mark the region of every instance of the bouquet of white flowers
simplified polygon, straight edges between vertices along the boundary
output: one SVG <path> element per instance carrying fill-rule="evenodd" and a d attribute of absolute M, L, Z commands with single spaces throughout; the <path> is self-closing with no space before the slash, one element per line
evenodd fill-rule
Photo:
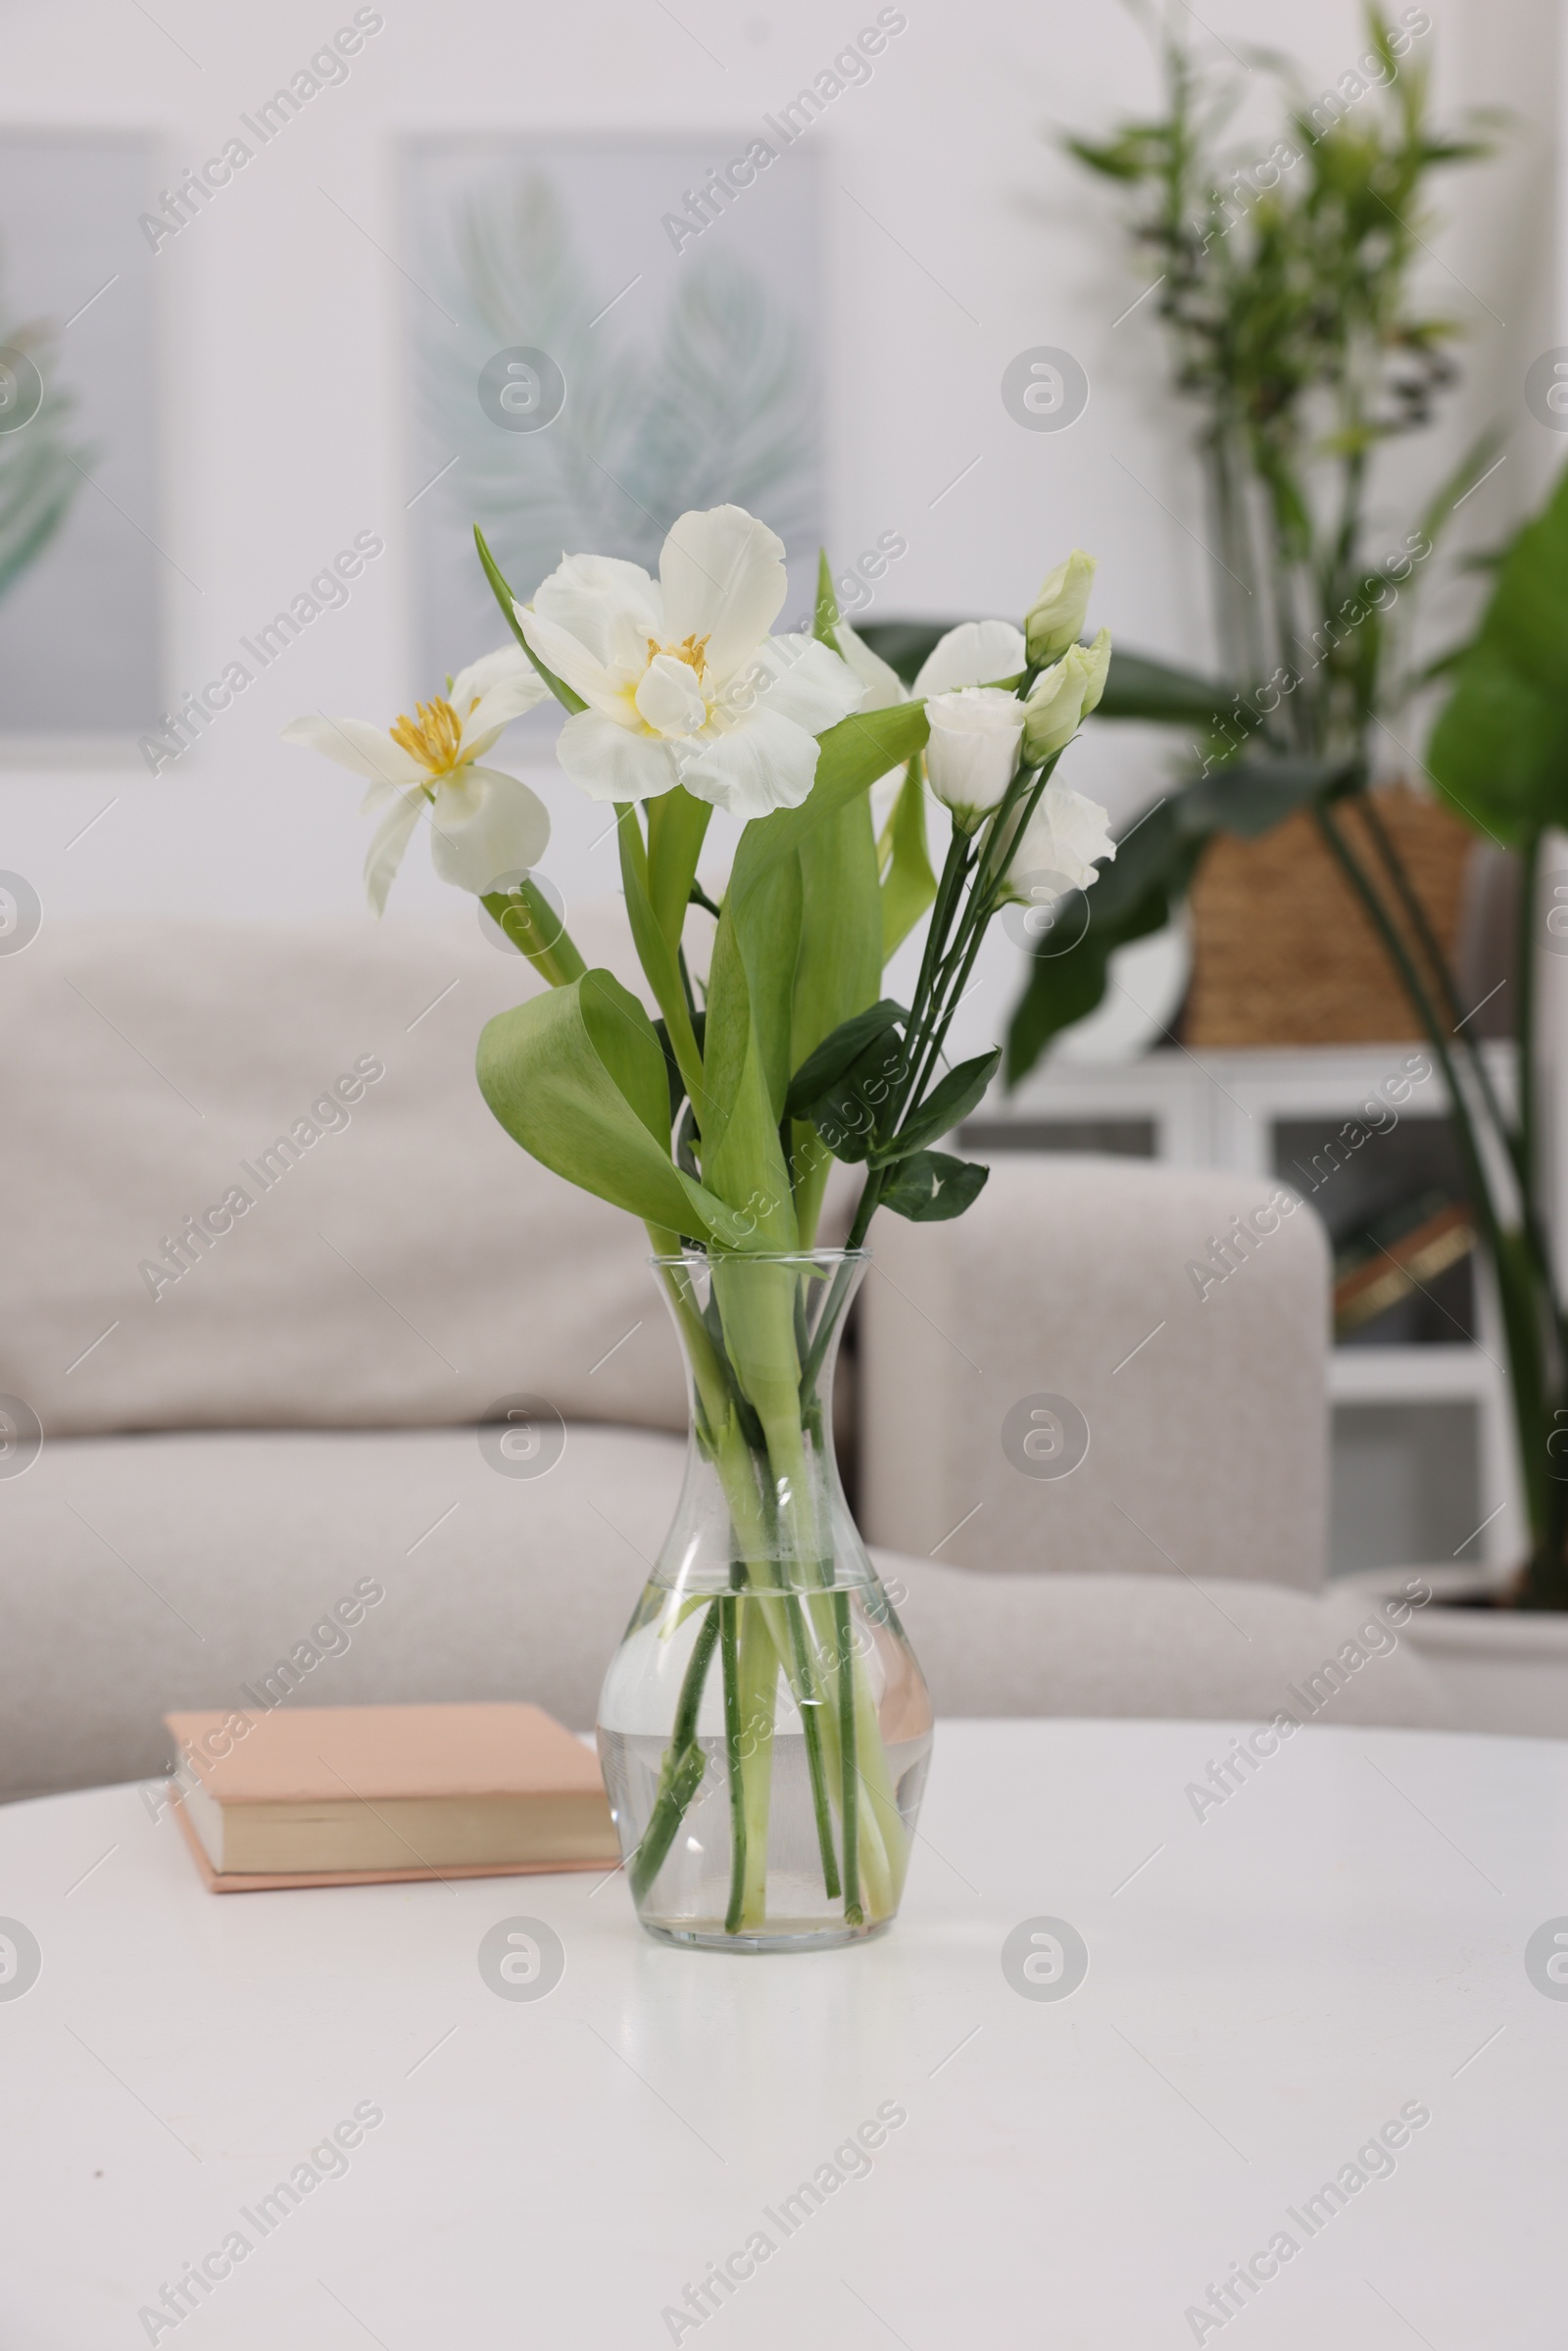
<path fill-rule="evenodd" d="M 1057 761 L 1104 686 L 1109 636 L 1080 645 L 1094 564 L 1076 552 L 1047 580 L 1024 624 L 965 622 L 937 643 L 909 691 L 836 613 L 824 563 L 813 634 L 768 635 L 787 594 L 783 543 L 738 507 L 680 516 L 662 546 L 659 578 L 612 557 L 571 556 L 519 604 L 476 532 L 480 557 L 517 644 L 477 661 L 387 732 L 361 721 L 300 718 L 285 731 L 367 776 L 377 826 L 366 877 L 377 911 L 419 816 L 429 815 L 438 871 L 478 896 L 551 986 L 489 1023 L 479 1043 L 478 1081 L 497 1119 L 536 1159 L 645 1222 L 690 1369 L 694 1453 L 678 1517 L 606 1684 L 600 1741 L 630 1880 L 645 1924 L 673 1939 L 751 1947 L 848 1940 L 886 1923 L 896 1910 L 930 1735 L 924 1682 L 851 1522 L 833 1461 L 829 1408 L 833 1354 L 878 1206 L 919 1222 L 962 1213 L 988 1172 L 935 1148 L 981 1101 L 1001 1049 L 946 1068 L 943 1047 L 989 925 L 1003 906 L 1089 885 L 1111 849 L 1103 811 L 1054 779 Z M 550 693 L 566 709 L 557 756 L 572 784 L 615 805 L 627 916 L 652 1004 L 584 962 L 533 875 L 550 836 L 548 810 L 526 784 L 480 763 L 508 721 Z M 845 1248 L 816 1248 L 826 1176 L 834 1158 L 865 1171 Z M 716 903 L 698 883 L 698 862 L 714 807 L 743 820 L 727 882 Z M 907 1006 L 881 995 L 883 965 L 929 913 L 919 975 Z M 940 878 L 927 858 L 927 789 L 953 819 Z M 716 919 L 705 973 L 687 951 L 691 906 Z"/>

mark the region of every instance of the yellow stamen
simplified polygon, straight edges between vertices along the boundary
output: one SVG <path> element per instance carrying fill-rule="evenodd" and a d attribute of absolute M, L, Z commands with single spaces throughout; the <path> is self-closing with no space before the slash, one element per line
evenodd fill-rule
<path fill-rule="evenodd" d="M 694 633 L 680 644 L 661 645 L 651 637 L 647 639 L 650 663 L 662 654 L 682 661 L 692 667 L 699 682 L 703 678 L 706 666 L 705 651 L 709 636 L 698 639 Z"/>
<path fill-rule="evenodd" d="M 463 721 L 449 701 L 439 698 L 427 703 L 416 704 L 416 720 L 401 714 L 389 731 L 392 740 L 412 756 L 434 777 L 450 774 L 472 754 L 460 758 Z M 470 698 L 468 715 L 478 707 L 479 697 Z"/>

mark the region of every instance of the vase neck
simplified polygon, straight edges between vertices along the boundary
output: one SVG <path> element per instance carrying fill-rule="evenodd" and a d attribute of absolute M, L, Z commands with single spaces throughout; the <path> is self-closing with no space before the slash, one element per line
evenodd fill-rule
<path fill-rule="evenodd" d="M 681 1503 L 656 1570 L 657 1579 L 691 1592 L 822 1590 L 873 1579 L 843 1492 L 835 1454 L 832 1415 L 833 1383 L 846 1317 L 867 1261 L 863 1252 L 816 1251 L 787 1255 L 686 1256 L 654 1261 L 684 1352 L 691 1415 L 691 1439 Z"/>

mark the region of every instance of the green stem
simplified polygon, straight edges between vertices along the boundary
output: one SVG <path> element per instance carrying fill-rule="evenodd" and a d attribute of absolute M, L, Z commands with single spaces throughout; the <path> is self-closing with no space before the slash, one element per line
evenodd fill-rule
<path fill-rule="evenodd" d="M 841 1888 L 832 1829 L 831 1808 L 821 1728 L 823 1700 L 806 1605 L 799 1593 L 786 1590 L 774 1624 L 786 1637 L 778 1644 L 779 1657 L 799 1711 L 809 1775 L 825 1892 L 829 1900 L 838 1898 Z M 776 1545 L 780 1555 L 820 1580 L 824 1539 L 810 1521 L 809 1499 L 811 1485 L 805 1445 L 804 1415 L 786 1421 L 772 1420 L 766 1430 L 770 1499 L 789 1536 Z M 792 1281 L 791 1327 L 798 1360 L 806 1322 L 801 1277 Z"/>
<path fill-rule="evenodd" d="M 1516 1040 L 1518 1117 L 1510 1122 L 1503 1109 L 1481 1043 L 1465 1033 L 1454 980 L 1436 935 L 1393 843 L 1367 795 L 1357 799 L 1361 814 L 1448 1009 L 1453 1044 L 1460 1046 L 1494 1128 L 1513 1167 L 1519 1192 L 1524 1238 L 1544 1312 L 1550 1324 L 1559 1383 L 1568 1354 L 1568 1330 L 1556 1303 L 1555 1274 L 1539 1196 L 1539 1172 L 1536 1137 L 1536 1076 L 1534 1062 L 1535 960 L 1530 909 L 1534 902 L 1541 850 L 1541 834 L 1533 835 L 1524 853 L 1518 941 Z"/>
<path fill-rule="evenodd" d="M 663 1760 L 658 1796 L 645 1833 L 627 1871 L 633 1898 L 640 1901 L 659 1874 L 703 1777 L 706 1762 L 697 1740 L 697 1722 L 708 1671 L 720 1629 L 719 1603 L 709 1604 L 684 1674 L 669 1743 Z"/>
<path fill-rule="evenodd" d="M 1532 1548 L 1538 1555 L 1545 1539 L 1547 1518 L 1544 1432 L 1544 1379 L 1533 1283 L 1521 1290 L 1520 1234 L 1504 1230 L 1493 1194 L 1469 1098 L 1460 1083 L 1450 1050 L 1450 1037 L 1376 890 L 1360 867 L 1327 808 L 1319 803 L 1314 811 L 1318 828 L 1374 926 L 1437 1054 L 1448 1092 L 1451 1115 L 1475 1209 L 1494 1271 L 1511 1377 L 1510 1383 L 1521 1470 L 1529 1513 Z"/>
<path fill-rule="evenodd" d="M 731 1858 L 725 1933 L 736 1935 L 766 1924 L 772 1761 L 778 1678 L 781 1670 L 800 1710 L 826 1895 L 835 1901 L 845 1886 L 834 1837 L 834 1806 L 845 1814 L 845 1856 L 856 1875 L 846 1918 L 855 1924 L 891 1915 L 902 1883 L 906 1851 L 869 1689 L 850 1650 L 849 1595 L 833 1593 L 822 1563 L 831 1556 L 831 1532 L 817 1524 L 818 1503 L 807 1439 L 823 1444 L 821 1403 L 802 1404 L 785 1363 L 799 1360 L 801 1330 L 794 1288 L 771 1298 L 755 1324 L 742 1298 L 730 1294 L 712 1324 L 696 1312 L 673 1269 L 663 1269 L 690 1341 L 697 1388 L 696 1432 L 723 1483 L 734 1530 L 730 1592 L 710 1602 L 704 1629 L 708 1657 L 717 1645 L 723 1672 L 724 1738 L 731 1822 Z M 634 1891 L 647 1890 L 703 1778 L 703 1756 L 694 1735 L 702 1676 L 689 1660 L 650 1827 L 641 1846 Z M 819 1590 L 792 1590 L 780 1562 L 793 1562 Z M 749 1400 L 739 1385 L 743 1367 L 757 1396 Z M 842 1678 L 833 1685 L 830 1666 L 837 1652 Z"/>
<path fill-rule="evenodd" d="M 1465 1014 L 1459 1003 L 1456 984 L 1423 904 L 1376 809 L 1371 793 L 1361 793 L 1355 803 L 1431 972 L 1437 979 L 1447 1012 L 1453 1042 L 1461 1047 L 1486 1103 L 1488 1113 L 1514 1165 L 1523 1194 L 1528 1198 L 1529 1189 L 1522 1136 L 1506 1118 L 1479 1042 L 1464 1033 Z"/>
<path fill-rule="evenodd" d="M 1539 887 L 1543 837 L 1539 830 L 1530 834 L 1523 852 L 1517 925 L 1517 1010 L 1516 1014 L 1519 1162 L 1521 1181 L 1533 1221 L 1539 1221 L 1538 1088 L 1535 1061 L 1537 997 L 1536 974 L 1535 908 Z"/>
<path fill-rule="evenodd" d="M 731 1821 L 731 1857 L 730 1893 L 725 1919 L 725 1933 L 739 1932 L 745 1900 L 747 1874 L 747 1827 L 743 1758 L 741 1753 L 742 1722 L 739 1659 L 738 1600 L 730 1595 L 719 1600 L 720 1633 L 726 1758 Z"/>
<path fill-rule="evenodd" d="M 1318 829 L 1374 926 L 1437 1055 L 1447 1087 L 1456 1134 L 1477 1211 L 1494 1253 L 1500 1227 L 1474 1126 L 1470 1102 L 1459 1082 L 1450 1048 L 1452 1041 L 1376 890 L 1360 867 L 1327 808 L 1319 803 L 1314 811 Z"/>
<path fill-rule="evenodd" d="M 836 1634 L 842 1788 L 841 1801 L 844 1852 L 844 1901 L 846 1922 L 857 1925 L 863 1923 L 859 1884 L 858 1776 L 856 1714 L 856 1663 L 852 1644 L 849 1594 L 839 1592 L 833 1594 L 833 1615 Z"/>
<path fill-rule="evenodd" d="M 743 1742 L 740 1751 L 742 1771 L 741 1789 L 745 1828 L 745 1846 L 740 1929 L 761 1928 L 766 1922 L 769 1851 L 769 1824 L 776 1695 L 783 1644 L 777 1640 L 775 1630 L 755 1606 L 746 1610 L 738 1599 L 734 1604 L 739 1614 L 738 1678 Z"/>
<path fill-rule="evenodd" d="M 529 876 L 508 893 L 481 893 L 481 904 L 507 939 L 514 944 L 553 988 L 566 985 L 583 974 L 588 967 L 555 910 Z"/>
<path fill-rule="evenodd" d="M 813 1657 L 802 1599 L 792 1594 L 785 1604 L 794 1661 L 797 1704 L 801 1714 L 826 1895 L 830 1900 L 838 1897 L 841 1889 L 837 1856 L 834 1844 L 828 1786 L 818 1715 Z"/>
<path fill-rule="evenodd" d="M 951 948 L 939 959 L 931 985 L 929 1006 L 922 1006 L 921 1043 L 916 1047 L 911 1023 L 909 1053 L 911 1072 L 886 1125 L 893 1134 L 908 1108 L 917 1109 L 931 1082 L 955 1015 L 995 912 L 999 888 L 1016 842 L 1031 819 L 1061 755 L 1057 753 L 1037 769 L 1022 768 L 997 810 L 976 860 L 969 891 Z"/>

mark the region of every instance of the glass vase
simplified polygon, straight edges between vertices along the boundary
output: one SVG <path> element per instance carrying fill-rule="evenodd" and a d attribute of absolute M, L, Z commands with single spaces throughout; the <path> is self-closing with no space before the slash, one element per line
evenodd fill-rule
<path fill-rule="evenodd" d="M 684 1483 L 673 1522 L 602 1688 L 598 1732 L 601 1762 L 635 1905 L 648 1932 L 674 1944 L 749 1952 L 833 1947 L 885 1930 L 898 1908 L 931 1746 L 931 1710 L 922 1672 L 855 1525 L 840 1481 L 833 1441 L 832 1381 L 846 1315 L 868 1260 L 865 1251 L 819 1250 L 793 1254 L 682 1255 L 652 1260 L 672 1314 L 686 1363 L 692 1428 Z"/>

